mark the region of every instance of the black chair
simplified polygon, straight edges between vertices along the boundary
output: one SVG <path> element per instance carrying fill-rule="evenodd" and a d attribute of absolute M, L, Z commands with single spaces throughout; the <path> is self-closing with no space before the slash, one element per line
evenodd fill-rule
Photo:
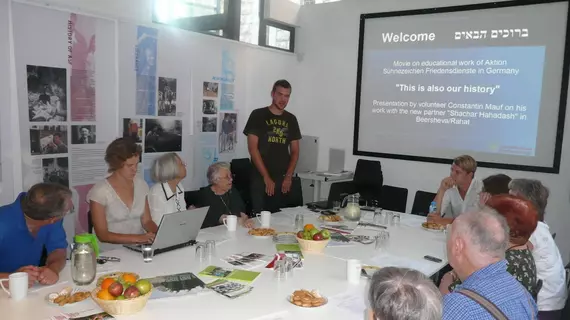
<path fill-rule="evenodd" d="M 408 195 L 408 189 L 404 188 L 391 186 L 387 185 L 383 185 L 381 191 L 381 196 L 379 204 L 381 208 L 388 210 L 400 212 L 406 212 L 407 199 Z"/>
<path fill-rule="evenodd" d="M 542 279 L 538 279 L 537 283 L 536 283 L 532 293 L 530 294 L 532 295 L 534 300 L 537 301 L 538 296 L 539 292 L 541 289 L 543 285 L 543 281 Z"/>
<path fill-rule="evenodd" d="M 375 201 L 380 202 L 383 182 L 383 175 L 380 162 L 371 160 L 359 159 L 357 162 L 353 178 L 353 182 L 355 189 L 360 195 L 362 200 L 366 201 L 367 205 Z"/>
<path fill-rule="evenodd" d="M 429 192 L 423 191 L 417 191 L 414 198 L 414 201 L 411 213 L 412 214 L 418 215 L 425 216 L 429 213 L 429 207 L 431 203 L 434 199 L 436 195 L 437 194 Z"/>
<path fill-rule="evenodd" d="M 246 207 L 246 214 L 250 215 L 252 211 L 251 193 L 250 189 L 252 170 L 254 170 L 253 166 L 249 158 L 241 158 L 237 159 L 233 159 L 230 164 L 230 169 L 232 173 L 233 177 L 233 185 L 239 193 Z"/>
<path fill-rule="evenodd" d="M 91 234 L 93 233 L 93 228 L 94 230 L 93 224 L 91 211 L 90 210 L 87 212 L 88 228 L 87 232 Z"/>

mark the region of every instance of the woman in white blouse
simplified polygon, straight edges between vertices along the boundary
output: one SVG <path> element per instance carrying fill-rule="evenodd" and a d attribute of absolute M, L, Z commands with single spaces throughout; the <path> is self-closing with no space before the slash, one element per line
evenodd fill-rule
<path fill-rule="evenodd" d="M 120 138 L 115 140 L 107 147 L 105 158 L 109 168 L 110 175 L 94 185 L 87 195 L 95 233 L 100 242 L 112 244 L 138 244 L 149 243 L 153 241 L 158 228 L 151 218 L 150 212 L 147 200 L 148 186 L 145 181 L 136 176 L 142 148 L 129 138 Z M 113 249 L 113 245 L 102 245 L 104 250 Z"/>
<path fill-rule="evenodd" d="M 180 182 L 186 177 L 186 165 L 176 153 L 167 153 L 156 159 L 153 164 L 151 170 L 151 177 L 157 183 L 151 187 L 148 197 L 151 215 L 154 222 L 159 225 L 164 214 L 186 210 L 186 203 L 184 197 L 184 189 Z"/>

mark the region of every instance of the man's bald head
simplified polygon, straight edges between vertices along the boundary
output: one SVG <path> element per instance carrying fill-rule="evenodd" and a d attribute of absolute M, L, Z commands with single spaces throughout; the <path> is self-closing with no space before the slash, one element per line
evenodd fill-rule
<path fill-rule="evenodd" d="M 509 228 L 505 219 L 494 210 L 489 208 L 485 208 L 475 212 L 468 212 L 461 215 L 454 221 L 451 233 L 451 245 L 460 238 L 462 243 L 460 252 L 456 253 L 465 256 L 466 260 L 473 262 L 480 262 L 485 265 L 496 261 L 504 259 L 509 239 Z"/>

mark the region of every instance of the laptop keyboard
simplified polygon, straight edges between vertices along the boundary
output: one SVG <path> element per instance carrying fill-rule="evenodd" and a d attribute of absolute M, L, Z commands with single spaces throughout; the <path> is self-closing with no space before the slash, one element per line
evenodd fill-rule
<path fill-rule="evenodd" d="M 172 246 L 166 248 L 156 249 L 154 251 L 154 255 L 156 255 L 167 252 L 195 245 L 197 243 L 195 240 L 191 240 L 191 241 L 184 243 Z M 138 249 L 134 248 L 130 246 L 123 246 L 126 248 L 133 251 L 141 253 L 140 252 L 140 248 Z"/>

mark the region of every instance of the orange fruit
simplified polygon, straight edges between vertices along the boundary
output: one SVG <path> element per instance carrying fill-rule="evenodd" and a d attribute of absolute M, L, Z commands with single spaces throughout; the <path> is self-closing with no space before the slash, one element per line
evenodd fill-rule
<path fill-rule="evenodd" d="M 137 282 L 137 278 L 132 274 L 130 273 L 126 273 L 121 276 L 122 280 L 126 283 L 135 284 Z"/>
<path fill-rule="evenodd" d="M 304 231 L 309 231 L 316 228 L 315 227 L 313 224 L 306 224 L 304 227 Z"/>
<path fill-rule="evenodd" d="M 112 283 L 116 281 L 112 278 L 105 278 L 101 284 L 101 289 L 103 290 L 107 290 Z"/>
<path fill-rule="evenodd" d="M 116 298 L 110 294 L 108 290 L 106 289 L 102 289 L 97 293 L 97 297 L 102 300 L 115 300 Z"/>

